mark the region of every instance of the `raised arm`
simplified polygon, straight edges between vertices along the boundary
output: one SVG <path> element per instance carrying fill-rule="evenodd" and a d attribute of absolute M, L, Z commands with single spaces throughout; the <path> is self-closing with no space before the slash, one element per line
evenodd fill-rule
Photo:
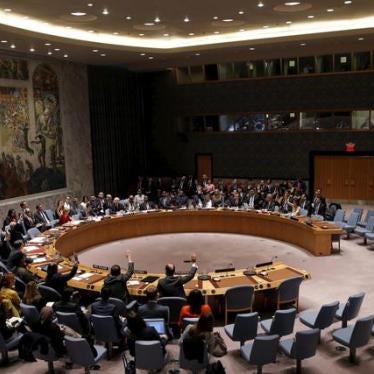
<path fill-rule="evenodd" d="M 188 275 L 184 276 L 181 277 L 181 283 L 184 284 L 188 282 L 193 279 L 197 271 L 198 267 L 198 266 L 196 263 L 196 254 L 192 254 L 191 257 L 191 259 L 192 265 Z"/>
<path fill-rule="evenodd" d="M 129 250 L 127 251 L 126 252 L 126 256 L 128 260 L 128 269 L 126 273 L 124 274 L 123 275 L 124 281 L 126 281 L 130 279 L 134 272 L 134 263 L 132 260 L 131 255 L 131 251 Z"/>

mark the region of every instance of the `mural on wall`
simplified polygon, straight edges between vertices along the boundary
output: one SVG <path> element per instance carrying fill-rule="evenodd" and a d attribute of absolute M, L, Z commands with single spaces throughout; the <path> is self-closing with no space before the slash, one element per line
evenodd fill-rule
<path fill-rule="evenodd" d="M 33 104 L 35 111 L 35 120 L 31 119 L 29 113 L 28 88 L 0 87 L 0 147 L 1 151 L 0 166 L 0 199 L 4 199 L 47 191 L 65 187 L 65 171 L 59 103 L 57 75 L 48 65 L 38 65 L 33 75 Z"/>
<path fill-rule="evenodd" d="M 0 58 L 0 78 L 5 79 L 24 80 L 28 80 L 29 78 L 28 70 L 27 65 L 27 61 L 18 59 L 6 58 Z"/>

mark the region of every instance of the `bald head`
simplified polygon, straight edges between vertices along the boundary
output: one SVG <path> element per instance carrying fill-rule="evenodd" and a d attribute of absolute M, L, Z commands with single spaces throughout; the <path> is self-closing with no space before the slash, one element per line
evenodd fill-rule
<path fill-rule="evenodd" d="M 175 265 L 173 264 L 167 264 L 165 268 L 165 272 L 167 276 L 173 276 L 175 272 Z"/>

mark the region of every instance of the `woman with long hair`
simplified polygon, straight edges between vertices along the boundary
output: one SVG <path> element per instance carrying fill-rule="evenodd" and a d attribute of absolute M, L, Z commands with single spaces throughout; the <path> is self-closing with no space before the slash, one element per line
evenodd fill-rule
<path fill-rule="evenodd" d="M 194 288 L 189 294 L 187 298 L 187 304 L 183 306 L 180 313 L 179 323 L 182 327 L 184 318 L 196 318 L 200 317 L 204 313 L 213 313 L 209 305 L 205 303 L 204 298 L 200 290 Z"/>

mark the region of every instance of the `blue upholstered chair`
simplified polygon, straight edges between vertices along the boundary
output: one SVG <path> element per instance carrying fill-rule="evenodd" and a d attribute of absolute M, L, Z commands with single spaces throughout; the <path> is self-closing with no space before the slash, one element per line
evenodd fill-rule
<path fill-rule="evenodd" d="M 350 234 L 356 229 L 357 224 L 359 220 L 359 213 L 355 212 L 352 212 L 349 217 L 347 223 L 343 223 L 339 226 L 346 232 L 347 236 L 345 237 L 348 239 L 350 238 Z"/>
<path fill-rule="evenodd" d="M 277 290 L 277 309 L 280 309 L 281 304 L 286 304 L 295 303 L 296 312 L 298 310 L 299 296 L 299 290 L 303 277 L 293 277 L 295 278 L 290 278 L 283 281 L 279 286 Z"/>
<path fill-rule="evenodd" d="M 280 342 L 279 346 L 282 352 L 287 355 L 287 356 L 296 360 L 296 370 L 297 374 L 301 374 L 301 364 L 302 360 L 313 357 L 316 353 L 317 346 L 319 341 L 320 331 L 319 329 L 309 329 L 311 330 L 300 331 L 295 334 L 295 338 L 287 339 Z"/>
<path fill-rule="evenodd" d="M 342 328 L 348 327 L 347 326 L 347 322 L 357 317 L 359 313 L 365 294 L 364 292 L 360 292 L 360 293 L 350 296 L 347 302 L 348 303 L 342 303 L 339 307 L 337 311 L 336 310 L 335 318 L 342 322 Z"/>
<path fill-rule="evenodd" d="M 364 209 L 359 207 L 357 207 L 353 209 L 353 213 L 357 213 L 359 217 L 358 216 L 358 221 L 361 221 L 362 216 Z"/>
<path fill-rule="evenodd" d="M 21 303 L 20 306 L 22 310 L 23 315 L 26 322 L 29 326 L 31 326 L 39 321 L 40 317 L 40 315 L 38 309 L 33 305 L 28 305 Z"/>
<path fill-rule="evenodd" d="M 227 289 L 224 296 L 225 302 L 225 325 L 227 325 L 227 318 L 229 312 L 237 312 L 252 311 L 252 307 L 254 296 L 254 287 L 250 286 L 238 286 Z"/>
<path fill-rule="evenodd" d="M 88 373 L 90 372 L 90 367 L 95 365 L 103 358 L 106 353 L 105 347 L 98 345 L 94 346 L 96 350 L 97 354 L 94 356 L 93 352 L 86 339 L 82 338 L 76 338 L 65 336 L 65 343 L 67 351 L 68 356 L 72 363 L 85 368 L 85 372 Z"/>
<path fill-rule="evenodd" d="M 258 312 L 252 312 L 254 313 L 240 314 L 236 315 L 234 324 L 230 324 L 223 327 L 226 334 L 231 340 L 235 341 L 239 341 L 241 346 L 244 345 L 245 341 L 254 339 L 257 335 L 258 321 Z"/>
<path fill-rule="evenodd" d="M 363 227 L 365 227 L 370 218 L 370 217 L 374 217 L 374 210 L 368 210 L 367 214 L 366 215 L 365 220 L 359 222 L 358 225 L 358 226 Z"/>
<path fill-rule="evenodd" d="M 56 311 L 56 315 L 58 322 L 59 323 L 65 325 L 71 328 L 75 331 L 80 334 L 82 334 L 82 327 L 78 317 L 76 313 L 68 313 Z"/>
<path fill-rule="evenodd" d="M 8 354 L 9 351 L 17 349 L 19 341 L 23 335 L 24 334 L 18 333 L 16 334 L 6 341 L 0 331 L 0 353 L 2 356 L 2 363 L 6 363 L 9 361 Z"/>
<path fill-rule="evenodd" d="M 335 214 L 333 222 L 335 223 L 335 224 L 344 222 L 345 215 L 345 211 L 342 209 L 338 209 Z"/>
<path fill-rule="evenodd" d="M 32 239 L 36 237 L 41 235 L 41 233 L 39 229 L 35 227 L 33 227 L 28 230 L 27 229 L 27 234 L 30 239 Z"/>
<path fill-rule="evenodd" d="M 279 335 L 270 335 L 268 336 L 259 336 L 255 338 L 253 342 L 243 345 L 240 350 L 242 357 L 248 362 L 253 365 L 257 365 L 257 374 L 262 374 L 262 369 L 263 365 L 275 362 L 278 348 L 279 340 Z"/>
<path fill-rule="evenodd" d="M 366 233 L 365 236 L 366 241 L 369 240 L 374 240 L 374 233 Z"/>
<path fill-rule="evenodd" d="M 157 303 L 161 305 L 168 306 L 170 314 L 169 315 L 169 325 L 178 325 L 179 321 L 180 311 L 184 305 L 186 305 L 187 301 L 186 298 L 178 297 L 162 297 L 157 300 Z"/>
<path fill-rule="evenodd" d="M 155 371 L 160 370 L 164 367 L 165 361 L 165 357 L 163 352 L 163 348 L 160 341 L 145 341 L 139 340 L 135 342 L 135 362 L 136 368 L 142 370 Z"/>
<path fill-rule="evenodd" d="M 343 328 L 337 330 L 333 332 L 332 336 L 335 341 L 350 349 L 350 361 L 355 363 L 356 357 L 356 349 L 360 347 L 364 346 L 368 343 L 370 338 L 374 320 L 374 316 L 372 315 L 367 317 L 358 319 L 354 326 L 350 326 Z"/>
<path fill-rule="evenodd" d="M 52 288 L 47 286 L 43 283 L 41 283 L 38 285 L 38 289 L 43 298 L 48 301 L 58 301 L 61 299 L 61 295 L 59 292 Z"/>
<path fill-rule="evenodd" d="M 187 359 L 184 353 L 183 344 L 181 344 L 180 347 L 180 351 L 179 358 L 180 368 L 186 370 L 193 372 L 191 373 L 196 373 L 200 370 L 205 369 L 208 365 L 209 364 L 207 348 L 205 344 L 204 345 L 203 359 L 200 363 L 197 359 Z"/>
<path fill-rule="evenodd" d="M 367 242 L 367 238 L 365 235 L 365 234 L 374 232 L 374 216 L 370 217 L 365 227 L 359 227 L 357 226 L 353 232 L 364 238 L 364 243 L 366 246 Z"/>
<path fill-rule="evenodd" d="M 260 322 L 260 324 L 265 333 L 269 335 L 279 335 L 280 337 L 288 335 L 293 333 L 294 326 L 296 315 L 296 309 L 294 308 L 284 310 L 277 310 L 273 318 L 264 320 Z"/>
<path fill-rule="evenodd" d="M 49 374 L 53 374 L 54 372 L 54 363 L 55 361 L 59 361 L 60 357 L 57 356 L 51 344 L 48 344 L 48 352 L 46 353 L 42 353 L 39 345 L 39 349 L 38 349 L 32 352 L 35 358 L 43 361 L 46 361 L 48 365 L 48 372 Z"/>

